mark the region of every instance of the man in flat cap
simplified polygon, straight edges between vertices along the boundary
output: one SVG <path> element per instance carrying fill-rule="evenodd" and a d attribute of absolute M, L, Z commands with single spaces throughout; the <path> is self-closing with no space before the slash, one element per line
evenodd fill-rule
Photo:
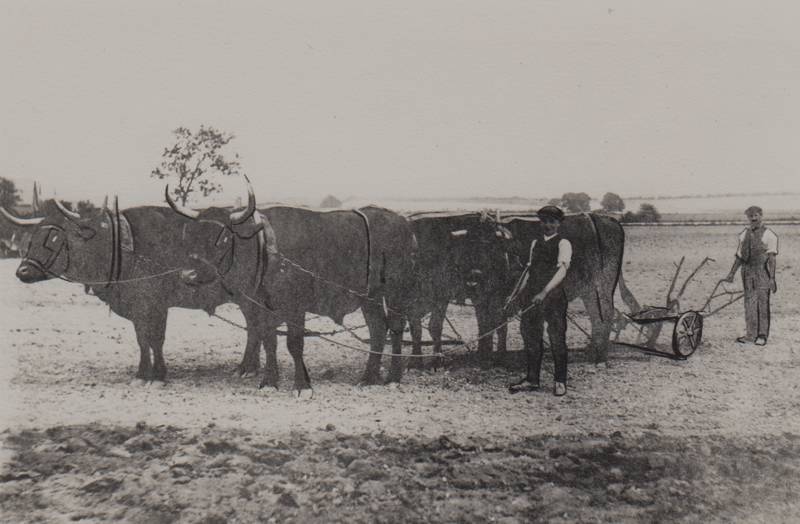
<path fill-rule="evenodd" d="M 749 225 L 740 233 L 738 247 L 733 265 L 724 280 L 732 283 L 736 272 L 741 266 L 741 271 L 744 289 L 744 298 L 746 334 L 736 339 L 738 343 L 754 343 L 760 346 L 766 345 L 769 336 L 770 318 L 770 294 L 777 292 L 776 275 L 776 257 L 778 253 L 778 237 L 772 230 L 764 226 L 762 221 L 763 211 L 759 206 L 751 206 L 745 212 Z"/>
<path fill-rule="evenodd" d="M 508 387 L 511 393 L 540 389 L 539 379 L 543 353 L 543 342 L 544 322 L 547 322 L 547 329 L 554 360 L 554 396 L 566 395 L 567 366 L 566 329 L 567 298 L 562 284 L 571 263 L 572 247 L 570 241 L 558 235 L 559 227 L 564 217 L 563 211 L 556 206 L 544 206 L 537 213 L 542 225 L 542 234 L 531 242 L 527 266 L 507 302 L 512 302 L 519 294 L 522 310 L 520 328 L 527 353 L 527 375 L 522 379 Z"/>

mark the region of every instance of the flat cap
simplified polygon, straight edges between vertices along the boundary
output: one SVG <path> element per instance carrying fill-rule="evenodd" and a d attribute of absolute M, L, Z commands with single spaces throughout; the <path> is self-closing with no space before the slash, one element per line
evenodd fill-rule
<path fill-rule="evenodd" d="M 538 210 L 537 215 L 541 218 L 548 217 L 557 219 L 559 222 L 564 220 L 564 213 L 559 207 L 548 205 L 543 207 Z"/>

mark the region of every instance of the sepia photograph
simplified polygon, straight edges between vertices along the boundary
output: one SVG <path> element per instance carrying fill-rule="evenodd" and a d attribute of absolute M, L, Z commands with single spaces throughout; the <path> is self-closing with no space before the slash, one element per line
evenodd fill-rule
<path fill-rule="evenodd" d="M 795 141 L 800 137 L 800 4 L 786 0 L 632 1 L 479 0 L 290 2 L 195 0 L 3 0 L 0 4 L 0 451 L 0 522 L 9 523 L 707 523 L 792 523 L 800 514 L 800 158 Z"/>

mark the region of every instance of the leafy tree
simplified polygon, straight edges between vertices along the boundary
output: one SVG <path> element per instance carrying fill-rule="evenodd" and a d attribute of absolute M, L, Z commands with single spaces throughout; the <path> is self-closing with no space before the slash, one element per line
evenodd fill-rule
<path fill-rule="evenodd" d="M 320 208 L 339 208 L 342 206 L 342 202 L 338 199 L 332 195 L 329 195 L 324 198 L 320 204 Z"/>
<path fill-rule="evenodd" d="M 21 200 L 18 189 L 13 181 L 2 177 L 0 177 L 0 205 L 8 209 L 13 207 L 18 204 Z"/>
<path fill-rule="evenodd" d="M 607 212 L 623 212 L 625 208 L 624 200 L 616 193 L 607 192 L 603 197 L 601 204 L 602 209 Z"/>
<path fill-rule="evenodd" d="M 639 211 L 637 214 L 640 222 L 660 222 L 661 218 L 660 214 L 657 210 L 655 206 L 649 203 L 641 203 Z"/>
<path fill-rule="evenodd" d="M 87 200 L 82 200 L 77 202 L 76 206 L 77 208 L 77 212 L 83 216 L 87 216 L 91 214 L 97 210 L 97 208 L 91 201 Z"/>
<path fill-rule="evenodd" d="M 589 212 L 591 208 L 591 197 L 587 194 L 582 192 L 580 193 L 565 193 L 562 197 L 562 204 L 566 209 L 567 211 L 575 213 L 582 212 Z"/>
<path fill-rule="evenodd" d="M 557 207 L 561 207 L 562 205 L 562 199 L 560 198 L 552 198 L 548 201 L 547 205 L 555 206 Z"/>
<path fill-rule="evenodd" d="M 198 190 L 205 196 L 220 190 L 221 186 L 208 176 L 213 173 L 225 175 L 234 175 L 239 174 L 240 165 L 237 154 L 231 159 L 225 157 L 221 150 L 234 138 L 233 134 L 223 132 L 211 127 L 201 126 L 197 132 L 193 132 L 187 128 L 181 127 L 174 131 L 176 142 L 171 148 L 164 148 L 161 164 L 151 172 L 151 176 L 161 179 L 168 177 L 177 178 L 177 184 L 171 186 L 171 190 L 181 205 L 185 205 L 190 194 Z"/>

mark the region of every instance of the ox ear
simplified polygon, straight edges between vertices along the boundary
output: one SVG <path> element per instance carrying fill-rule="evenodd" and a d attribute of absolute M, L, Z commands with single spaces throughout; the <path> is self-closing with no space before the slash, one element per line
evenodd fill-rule
<path fill-rule="evenodd" d="M 460 229 L 462 230 L 457 230 L 451 231 L 450 235 L 451 235 L 452 238 L 462 238 L 467 236 L 468 234 L 468 230 L 464 229 Z"/>

